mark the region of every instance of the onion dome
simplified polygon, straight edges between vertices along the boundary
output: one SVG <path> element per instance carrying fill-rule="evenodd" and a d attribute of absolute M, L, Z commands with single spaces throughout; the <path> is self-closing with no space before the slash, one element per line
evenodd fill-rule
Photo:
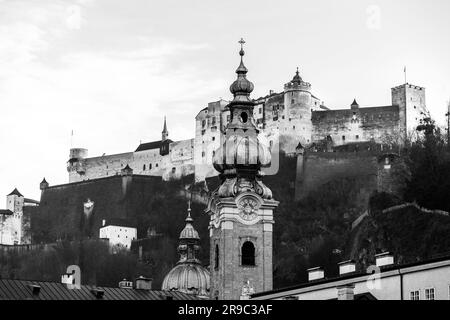
<path fill-rule="evenodd" d="M 253 83 L 249 81 L 246 77 L 248 70 L 245 66 L 243 62 L 243 57 L 245 53 L 243 49 L 243 45 L 245 42 L 242 38 L 239 42 L 241 45 L 241 49 L 239 52 L 241 59 L 240 64 L 236 71 L 238 76 L 236 80 L 232 83 L 230 87 L 230 91 L 234 96 L 233 102 L 246 103 L 252 103 L 249 97 L 250 93 L 253 91 L 254 87 Z"/>
<path fill-rule="evenodd" d="M 200 297 L 205 297 L 209 296 L 210 284 L 210 274 L 208 270 L 202 266 L 197 256 L 200 249 L 199 243 L 200 239 L 198 233 L 192 225 L 193 220 L 190 214 L 191 211 L 189 202 L 188 215 L 185 220 L 186 224 L 184 228 L 180 233 L 178 251 L 180 258 L 175 266 L 164 278 L 162 286 L 162 290 L 171 291 L 176 291 L 196 295 Z"/>
<path fill-rule="evenodd" d="M 236 71 L 237 75 L 237 80 L 232 84 L 230 89 L 234 96 L 234 100 L 229 103 L 227 107 L 230 109 L 231 118 L 225 129 L 225 136 L 223 140 L 223 144 L 216 150 L 213 159 L 213 165 L 216 170 L 220 172 L 220 177 L 222 181 L 217 191 L 217 195 L 223 198 L 234 197 L 242 192 L 249 191 L 255 192 L 264 198 L 269 199 L 272 197 L 271 191 L 264 185 L 260 179 L 262 175 L 261 168 L 269 167 L 271 163 L 271 153 L 269 143 L 259 136 L 259 130 L 255 122 L 253 115 L 254 102 L 250 98 L 250 94 L 253 89 L 253 84 L 246 79 L 247 68 L 243 65 L 243 58 L 244 52 L 242 46 L 244 42 L 242 38 L 239 42 L 241 45 L 241 49 L 239 53 L 241 57 L 240 65 Z"/>
<path fill-rule="evenodd" d="M 297 68 L 296 73 L 291 82 L 294 83 L 299 84 L 303 81 L 299 74 L 299 70 L 297 66 Z"/>
<path fill-rule="evenodd" d="M 257 171 L 262 167 L 268 167 L 271 163 L 271 153 L 269 147 L 261 142 L 256 135 L 241 136 L 240 134 L 228 136 L 222 146 L 216 153 L 213 160 L 213 165 L 216 170 L 223 173 L 225 170 L 236 169 L 253 169 Z"/>
<path fill-rule="evenodd" d="M 192 224 L 193 220 L 190 213 L 191 213 L 191 210 L 190 205 L 189 203 L 188 211 L 188 215 L 186 219 L 185 220 L 186 224 L 185 228 L 181 231 L 179 238 L 180 240 L 183 239 L 195 239 L 200 240 L 198 232 L 195 229 Z"/>

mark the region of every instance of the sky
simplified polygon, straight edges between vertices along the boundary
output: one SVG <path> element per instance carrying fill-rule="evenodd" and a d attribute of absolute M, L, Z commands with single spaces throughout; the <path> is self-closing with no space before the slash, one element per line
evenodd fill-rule
<path fill-rule="evenodd" d="M 444 124 L 447 103 L 450 97 L 450 0 L 385 0 L 248 1 L 98 0 L 0 0 L 0 198 L 16 188 L 26 197 L 40 200 L 39 184 L 44 176 L 51 185 L 68 183 L 67 163 L 70 146 L 88 148 L 90 157 L 132 151 L 141 143 L 160 139 L 164 115 L 167 119 L 170 139 L 175 140 L 194 138 L 194 117 L 208 102 L 231 98 L 229 86 L 235 78 L 235 71 L 239 62 L 239 38 L 245 38 L 245 64 L 249 70 L 248 77 L 255 85 L 254 98 L 265 95 L 271 90 L 282 91 L 283 85 L 291 79 L 297 66 L 304 80 L 312 84 L 313 92 L 331 108 L 348 108 L 355 97 L 361 107 L 391 104 L 390 88 L 404 83 L 404 66 L 407 67 L 407 82 L 426 87 L 427 106 L 439 124 Z"/>

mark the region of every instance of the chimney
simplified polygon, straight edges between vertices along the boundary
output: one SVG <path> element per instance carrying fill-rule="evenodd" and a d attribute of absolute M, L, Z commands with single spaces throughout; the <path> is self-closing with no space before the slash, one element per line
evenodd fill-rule
<path fill-rule="evenodd" d="M 314 267 L 316 268 L 311 268 L 307 270 L 308 274 L 308 281 L 312 281 L 319 280 L 324 278 L 324 271 L 322 267 Z"/>
<path fill-rule="evenodd" d="M 273 90 L 269 90 L 269 95 L 271 95 L 275 92 Z"/>
<path fill-rule="evenodd" d="M 33 295 L 39 295 L 41 287 L 39 285 L 31 284 L 29 286 L 31 290 Z"/>
<path fill-rule="evenodd" d="M 74 284 L 74 281 L 73 274 L 63 274 L 61 277 L 61 283 L 64 284 Z"/>
<path fill-rule="evenodd" d="M 133 282 L 131 281 L 126 280 L 128 279 L 123 279 L 123 280 L 119 282 L 119 288 L 122 289 L 133 289 Z"/>
<path fill-rule="evenodd" d="M 99 299 L 103 299 L 104 293 L 104 291 L 100 289 L 95 288 L 91 290 L 91 294 L 92 292 L 96 298 Z"/>
<path fill-rule="evenodd" d="M 389 265 L 393 265 L 394 263 L 394 255 L 389 252 L 386 252 L 382 253 L 375 255 L 376 262 L 376 266 L 379 267 L 387 266 Z"/>
<path fill-rule="evenodd" d="M 342 275 L 355 272 L 356 270 L 356 265 L 355 261 L 351 260 L 347 260 L 349 261 L 345 261 L 338 263 L 339 269 L 339 275 Z"/>
<path fill-rule="evenodd" d="M 338 293 L 338 300 L 354 300 L 354 291 L 355 285 L 353 284 L 348 284 L 346 285 L 345 285 L 337 287 Z"/>
<path fill-rule="evenodd" d="M 102 227 L 104 227 L 106 223 L 106 221 L 104 218 L 102 221 Z"/>
<path fill-rule="evenodd" d="M 139 276 L 135 281 L 135 288 L 139 290 L 151 290 L 152 288 L 152 279 L 150 278 L 146 278 L 142 276 Z"/>

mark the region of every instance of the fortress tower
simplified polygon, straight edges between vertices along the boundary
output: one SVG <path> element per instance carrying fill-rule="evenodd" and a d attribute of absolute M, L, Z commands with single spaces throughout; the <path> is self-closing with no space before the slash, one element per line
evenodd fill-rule
<path fill-rule="evenodd" d="M 225 129 L 225 136 L 213 159 L 214 168 L 220 173 L 221 184 L 212 194 L 208 202 L 206 212 L 210 217 L 210 261 L 211 283 L 211 299 L 239 299 L 243 293 L 249 291 L 260 292 L 272 289 L 272 243 L 273 211 L 279 203 L 272 199 L 272 191 L 261 182 L 261 168 L 270 166 L 271 158 L 269 146 L 262 144 L 258 137 L 258 132 L 253 115 L 254 103 L 249 97 L 254 88 L 252 83 L 246 79 L 247 69 L 244 65 L 242 58 L 244 54 L 242 46 L 245 41 L 241 40 L 241 61 L 237 71 L 237 80 L 231 85 L 230 90 L 235 97 L 228 105 L 230 112 L 230 121 Z"/>
<path fill-rule="evenodd" d="M 291 81 L 284 85 L 284 114 L 280 124 L 280 133 L 282 148 L 288 153 L 294 153 L 295 149 L 299 142 L 304 145 L 311 143 L 312 131 L 312 125 L 311 116 L 314 103 L 311 91 L 311 84 L 304 81 L 299 74 L 298 67 L 296 73 Z"/>
<path fill-rule="evenodd" d="M 399 108 L 399 125 L 401 134 L 404 138 L 413 139 L 415 138 L 416 128 L 420 124 L 420 120 L 429 115 L 426 107 L 425 94 L 425 88 L 406 83 L 391 89 L 392 105 L 397 105 Z"/>
<path fill-rule="evenodd" d="M 67 170 L 69 173 L 69 181 L 71 182 L 75 182 L 83 179 L 79 176 L 81 176 L 85 174 L 85 168 L 83 162 L 84 159 L 87 158 L 88 154 L 88 150 L 87 149 L 79 148 L 71 148 L 70 151 L 69 160 L 67 163 Z"/>

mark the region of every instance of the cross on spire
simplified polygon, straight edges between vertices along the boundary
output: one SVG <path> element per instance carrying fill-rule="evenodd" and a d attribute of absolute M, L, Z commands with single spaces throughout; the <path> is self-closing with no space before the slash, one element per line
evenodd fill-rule
<path fill-rule="evenodd" d="M 243 45 L 246 43 L 242 37 L 238 43 L 242 44 L 241 45 L 241 51 L 243 49 Z"/>

